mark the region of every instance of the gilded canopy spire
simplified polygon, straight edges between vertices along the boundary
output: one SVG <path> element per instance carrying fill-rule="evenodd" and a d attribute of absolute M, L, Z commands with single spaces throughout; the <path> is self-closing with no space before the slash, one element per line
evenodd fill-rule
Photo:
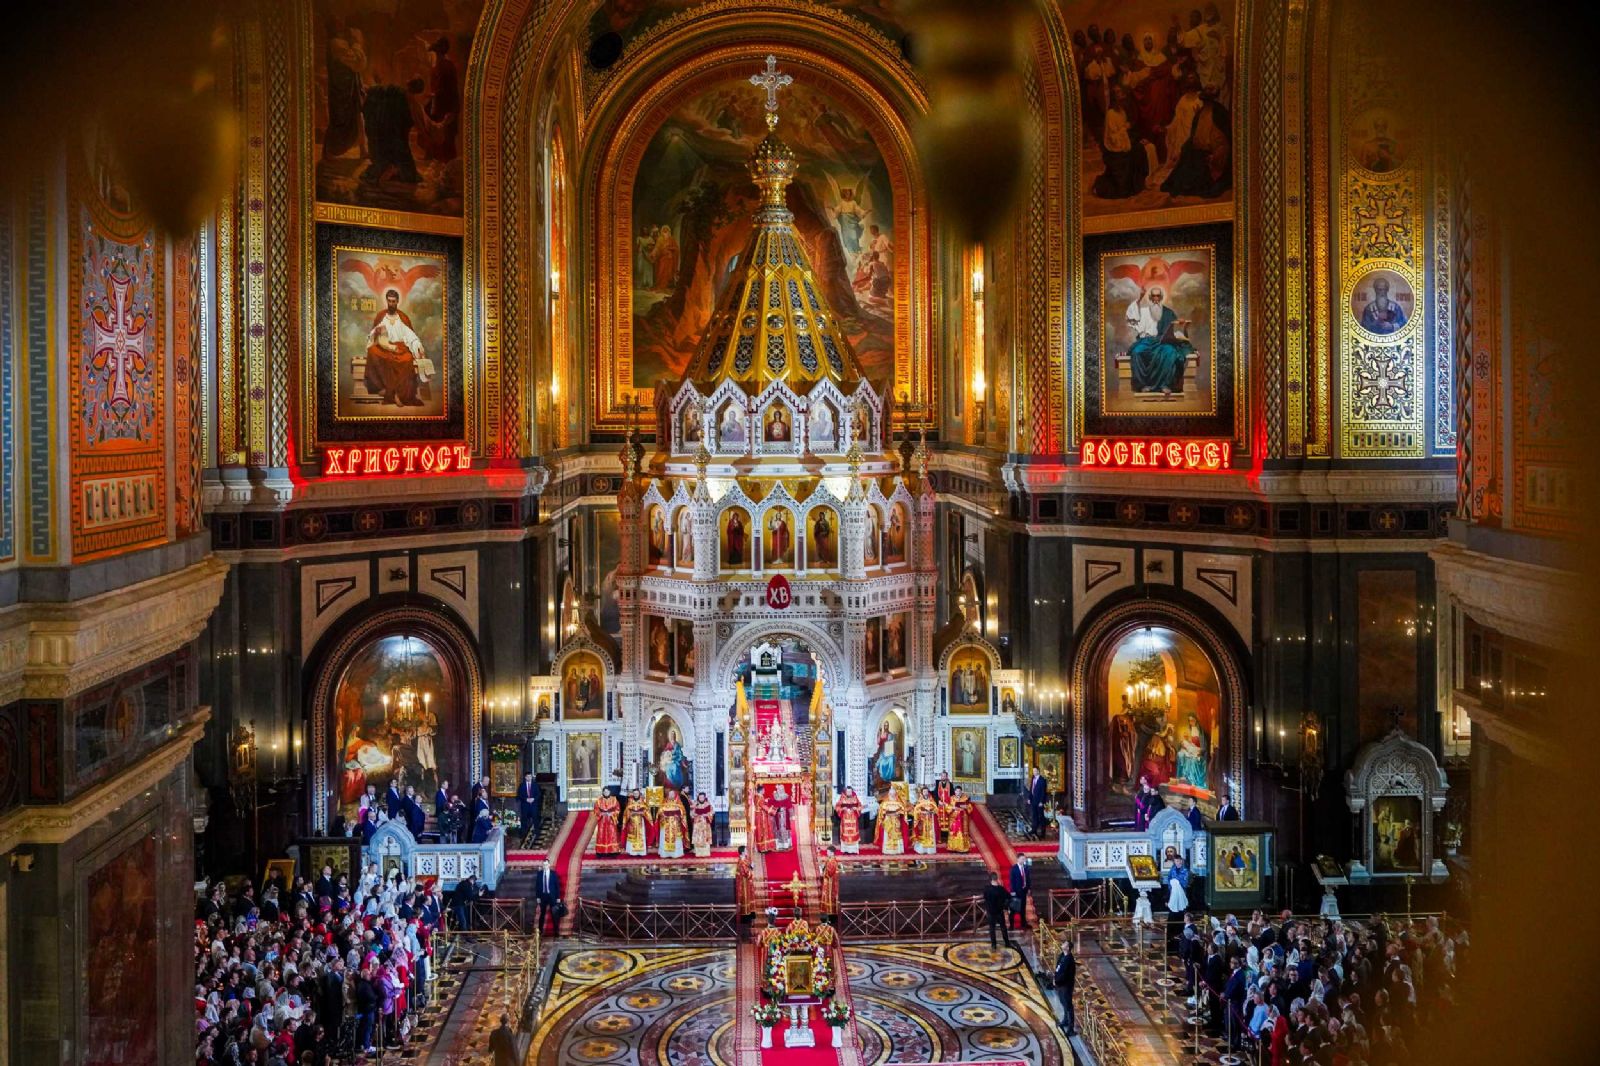
<path fill-rule="evenodd" d="M 709 386 L 728 377 L 759 390 L 776 379 L 802 390 L 810 383 L 829 378 L 847 389 L 862 378 L 852 349 L 802 246 L 786 201 L 787 189 L 799 169 L 794 151 L 777 135 L 779 90 L 794 82 L 792 76 L 778 71 L 775 56 L 767 56 L 765 70 L 750 77 L 751 84 L 765 90 L 767 134 L 755 147 L 747 164 L 750 176 L 761 192 L 761 203 L 753 218 L 756 227 L 738 261 L 744 275 L 724 289 L 687 373 L 690 379 Z"/>

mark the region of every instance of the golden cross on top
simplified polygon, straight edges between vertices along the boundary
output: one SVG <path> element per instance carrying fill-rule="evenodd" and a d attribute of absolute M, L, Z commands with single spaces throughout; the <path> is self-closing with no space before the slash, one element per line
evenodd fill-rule
<path fill-rule="evenodd" d="M 776 113 L 778 109 L 778 91 L 792 84 L 794 79 L 788 74 L 778 72 L 775 55 L 767 55 L 764 72 L 751 75 L 749 80 L 752 85 L 764 89 L 766 94 L 765 109 L 768 114 L 768 122 L 769 128 L 776 125 Z"/>

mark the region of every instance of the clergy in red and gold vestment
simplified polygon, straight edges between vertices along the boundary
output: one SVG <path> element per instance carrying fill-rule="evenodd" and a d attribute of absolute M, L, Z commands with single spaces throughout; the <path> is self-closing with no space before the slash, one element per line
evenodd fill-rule
<path fill-rule="evenodd" d="M 613 856 L 619 853 L 621 849 L 620 832 L 619 828 L 620 804 L 615 795 L 607 788 L 596 803 L 594 810 L 596 821 L 594 840 L 595 854 L 602 856 Z"/>
<path fill-rule="evenodd" d="M 661 858 L 678 858 L 683 856 L 686 836 L 686 812 L 680 795 L 676 789 L 667 789 L 658 816 L 658 853 Z"/>
<path fill-rule="evenodd" d="M 861 841 L 860 824 L 862 804 L 853 787 L 847 787 L 843 795 L 836 801 L 835 809 L 839 822 L 839 851 L 848 854 L 859 854 Z"/>
<path fill-rule="evenodd" d="M 736 867 L 736 899 L 739 916 L 743 919 L 753 915 L 756 909 L 753 863 L 745 847 L 740 847 Z"/>
<path fill-rule="evenodd" d="M 628 856 L 643 857 L 648 853 L 649 834 L 651 823 L 647 804 L 643 792 L 636 789 L 630 795 L 624 818 L 624 851 Z"/>
<path fill-rule="evenodd" d="M 839 912 L 840 888 L 839 880 L 840 874 L 840 864 L 834 849 L 829 848 L 821 870 L 821 913 L 827 916 L 836 916 Z"/>
<path fill-rule="evenodd" d="M 712 847 L 712 824 L 714 813 L 713 806 L 704 792 L 699 792 L 692 809 L 692 820 L 691 843 L 693 852 L 698 858 L 710 858 Z"/>
<path fill-rule="evenodd" d="M 957 786 L 949 807 L 950 813 L 947 847 L 950 851 L 965 853 L 971 850 L 971 823 L 973 803 L 961 787 Z"/>
<path fill-rule="evenodd" d="M 938 820 L 939 808 L 933 798 L 932 791 L 924 788 L 920 797 L 913 808 L 913 848 L 916 853 L 926 855 L 936 854 L 938 848 Z"/>
<path fill-rule="evenodd" d="M 886 855 L 902 855 L 905 850 L 905 807 L 896 790 L 891 787 L 880 804 L 877 820 L 876 840 L 881 852 Z"/>
<path fill-rule="evenodd" d="M 776 828 L 774 813 L 763 789 L 757 788 L 752 790 L 753 809 L 751 821 L 752 832 L 757 851 L 765 853 L 775 850 L 777 845 Z"/>
<path fill-rule="evenodd" d="M 953 797 L 954 787 L 947 772 L 941 772 L 934 790 L 934 799 L 938 806 L 938 826 L 941 834 L 949 833 L 951 814 L 950 805 Z"/>

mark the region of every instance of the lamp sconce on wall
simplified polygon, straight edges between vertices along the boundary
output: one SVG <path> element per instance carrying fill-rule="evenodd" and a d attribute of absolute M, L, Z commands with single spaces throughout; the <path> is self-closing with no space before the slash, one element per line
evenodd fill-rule
<path fill-rule="evenodd" d="M 559 270 L 552 270 L 550 273 L 550 293 L 552 300 L 560 299 L 560 274 Z"/>

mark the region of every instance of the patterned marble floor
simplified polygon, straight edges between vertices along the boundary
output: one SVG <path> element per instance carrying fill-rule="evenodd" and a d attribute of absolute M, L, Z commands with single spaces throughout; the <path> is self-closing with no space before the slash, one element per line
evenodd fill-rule
<path fill-rule="evenodd" d="M 863 1061 L 871 1066 L 895 1063 L 965 1062 L 1019 1059 L 1045 1066 L 1061 1066 L 1073 1060 L 1060 1035 L 1051 1009 L 1019 954 L 1007 949 L 994 950 L 981 941 L 851 946 L 846 951 L 851 993 L 857 1012 L 857 1030 L 863 1044 Z"/>
<path fill-rule="evenodd" d="M 1063 1066 L 1071 1061 L 1048 1006 L 1018 955 L 1007 950 L 993 951 L 984 943 L 923 943 L 848 947 L 845 955 L 867 1066 L 1018 1059 L 1044 1066 Z M 539 1066 L 734 1066 L 735 957 L 731 950 L 707 948 L 591 949 L 567 951 L 557 961 L 543 1020 L 534 1037 L 531 1061 Z"/>
<path fill-rule="evenodd" d="M 611 1066 L 733 1066 L 735 954 L 731 949 L 692 948 L 596 949 L 565 951 L 556 963 L 543 1019 L 533 1038 L 531 1062 L 544 1066 L 587 1064 Z"/>

